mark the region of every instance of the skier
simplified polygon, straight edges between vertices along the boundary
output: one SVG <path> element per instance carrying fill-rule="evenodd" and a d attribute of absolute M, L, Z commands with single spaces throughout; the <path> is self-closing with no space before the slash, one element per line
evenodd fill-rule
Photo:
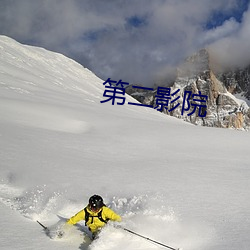
<path fill-rule="evenodd" d="M 71 225 L 75 224 L 81 220 L 85 220 L 85 224 L 89 229 L 92 233 L 92 238 L 94 239 L 97 235 L 101 228 L 105 226 L 105 225 L 109 220 L 121 222 L 121 217 L 112 210 L 110 208 L 106 207 L 101 196 L 97 195 L 94 195 L 89 198 L 89 203 L 86 207 L 70 218 L 67 222 L 67 224 Z"/>

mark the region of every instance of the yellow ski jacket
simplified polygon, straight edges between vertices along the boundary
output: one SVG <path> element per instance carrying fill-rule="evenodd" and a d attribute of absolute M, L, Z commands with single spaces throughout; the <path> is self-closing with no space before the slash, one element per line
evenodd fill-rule
<path fill-rule="evenodd" d="M 109 220 L 121 222 L 121 217 L 112 210 L 109 208 L 105 206 L 103 206 L 99 211 L 95 212 L 91 211 L 88 207 L 85 208 L 89 214 L 89 216 L 88 221 L 85 221 L 86 224 L 92 233 L 95 233 L 107 223 L 103 222 Z M 83 209 L 73 216 L 67 221 L 67 224 L 69 224 L 73 225 L 80 221 L 81 220 L 85 220 L 85 210 Z M 104 221 L 100 220 L 98 217 L 98 213 L 99 215 L 101 210 L 101 218 L 104 220 Z"/>

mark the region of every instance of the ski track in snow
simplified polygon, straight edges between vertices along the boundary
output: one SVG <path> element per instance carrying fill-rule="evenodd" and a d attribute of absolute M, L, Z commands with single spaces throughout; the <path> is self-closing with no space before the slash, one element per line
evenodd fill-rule
<path fill-rule="evenodd" d="M 57 108 L 53 108 L 53 109 L 49 106 L 44 104 L 44 105 L 33 104 L 32 106 L 28 103 L 23 102 L 19 102 L 4 100 L 6 101 L 2 101 L 0 108 L 0 115 L 7 108 L 9 109 L 9 113 L 2 116 L 2 121 L 14 122 L 18 124 L 24 125 L 30 127 L 44 129 L 61 132 L 71 133 L 75 134 L 87 132 L 90 128 L 90 126 L 86 121 L 78 120 L 66 115 L 64 109 L 64 114 L 62 109 Z M 20 107 L 23 110 L 20 113 Z"/>

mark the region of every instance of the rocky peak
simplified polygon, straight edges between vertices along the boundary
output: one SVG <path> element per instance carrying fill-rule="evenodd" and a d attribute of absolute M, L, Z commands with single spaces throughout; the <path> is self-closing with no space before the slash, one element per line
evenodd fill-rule
<path fill-rule="evenodd" d="M 250 96 L 249 86 L 250 84 L 250 67 L 244 70 L 232 71 L 224 73 L 214 73 L 212 61 L 208 50 L 203 49 L 188 58 L 177 68 L 177 76 L 174 82 L 171 86 L 171 93 L 175 93 L 175 91 L 180 89 L 177 95 L 181 97 L 178 100 L 181 105 L 169 112 L 174 107 L 169 104 L 169 108 L 162 111 L 169 115 L 174 116 L 197 125 L 228 128 L 245 129 L 250 129 L 250 109 L 245 101 L 237 98 L 232 94 L 237 93 L 244 93 L 246 98 Z M 207 96 L 206 105 L 206 117 L 201 117 L 197 109 L 192 115 L 184 114 L 182 112 L 182 106 L 187 104 L 184 100 L 185 91 L 190 91 L 194 94 L 200 94 Z M 140 93 L 139 101 L 145 104 L 154 105 L 156 104 L 156 90 L 154 92 L 143 97 L 143 93 Z M 189 100 L 192 106 L 198 103 L 191 97 Z M 172 96 L 173 99 L 178 96 Z"/>
<path fill-rule="evenodd" d="M 206 77 L 207 70 L 208 72 L 210 68 L 209 64 L 210 64 L 209 54 L 207 50 L 206 49 L 202 49 L 193 55 L 187 58 L 184 63 L 183 63 L 178 67 L 177 72 L 177 77 L 194 77 L 199 75 L 200 76 L 204 75 Z"/>
<path fill-rule="evenodd" d="M 220 74 L 214 73 L 212 61 L 208 50 L 203 49 L 190 57 L 179 67 L 178 71 L 179 73 L 173 86 L 173 89 L 180 88 L 182 95 L 187 90 L 191 90 L 193 94 L 198 94 L 199 92 L 208 97 L 206 105 L 207 107 L 207 113 L 206 117 L 202 118 L 198 116 L 197 112 L 190 116 L 183 116 L 183 119 L 192 123 L 207 126 L 232 128 L 243 129 L 248 129 L 250 126 L 250 110 L 246 102 L 243 100 L 237 98 L 232 94 L 239 92 L 244 93 L 246 98 L 248 94 L 247 88 L 250 84 L 249 80 L 250 76 L 248 69 L 241 71 L 233 71 Z M 176 110 L 170 115 L 180 117 L 180 110 Z"/>

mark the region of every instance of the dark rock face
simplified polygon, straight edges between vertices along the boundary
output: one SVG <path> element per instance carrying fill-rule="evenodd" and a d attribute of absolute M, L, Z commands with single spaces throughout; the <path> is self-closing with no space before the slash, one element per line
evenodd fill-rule
<path fill-rule="evenodd" d="M 243 69 L 239 69 L 233 70 L 227 72 L 221 73 L 223 74 L 218 74 L 218 79 L 223 82 L 230 93 L 235 94 L 240 94 L 247 99 L 250 100 L 250 66 L 247 67 Z"/>

